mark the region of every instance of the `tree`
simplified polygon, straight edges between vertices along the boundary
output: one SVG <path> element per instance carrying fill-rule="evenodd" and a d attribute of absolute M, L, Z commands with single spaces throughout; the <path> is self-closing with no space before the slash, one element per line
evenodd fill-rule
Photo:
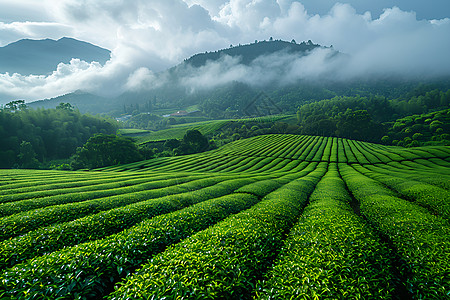
<path fill-rule="evenodd" d="M 20 165 L 20 168 L 29 169 L 34 169 L 39 167 L 39 163 L 37 159 L 36 158 L 36 152 L 35 152 L 31 143 L 27 141 L 22 141 L 20 145 L 20 151 L 18 155 L 18 161 Z"/>
<path fill-rule="evenodd" d="M 180 146 L 175 150 L 176 154 L 189 154 L 202 152 L 208 150 L 209 146 L 209 143 L 207 138 L 201 134 L 201 132 L 197 130 L 193 129 L 187 131 L 184 136 Z"/>
<path fill-rule="evenodd" d="M 55 108 L 58 109 L 62 110 L 73 111 L 74 109 L 74 107 L 69 103 L 61 103 Z"/>
<path fill-rule="evenodd" d="M 5 107 L 6 110 L 11 111 L 23 110 L 27 108 L 27 107 L 24 100 L 15 100 L 17 101 L 12 101 L 6 104 Z"/>
<path fill-rule="evenodd" d="M 77 152 L 74 157 L 72 165 L 74 169 L 83 168 L 98 168 L 113 165 L 130 163 L 143 159 L 136 145 L 132 139 L 114 135 L 96 134 L 88 140 L 84 146 L 77 149 Z"/>

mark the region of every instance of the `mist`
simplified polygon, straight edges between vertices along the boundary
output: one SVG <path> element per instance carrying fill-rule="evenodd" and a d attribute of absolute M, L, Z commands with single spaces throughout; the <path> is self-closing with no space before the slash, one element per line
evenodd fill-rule
<path fill-rule="evenodd" d="M 111 49 L 112 53 L 111 59 L 103 66 L 94 62 L 86 62 L 74 59 L 68 64 L 60 64 L 54 72 L 47 76 L 40 75 L 0 74 L 0 97 L 3 101 L 16 99 L 35 100 L 49 98 L 79 90 L 103 96 L 114 97 L 126 91 L 150 90 L 170 83 L 166 70 L 177 65 L 183 75 L 177 82 L 189 91 L 209 89 L 235 81 L 242 82 L 254 86 L 293 84 L 299 81 L 344 81 L 359 78 L 393 77 L 397 78 L 426 80 L 450 75 L 450 19 L 429 20 L 419 19 L 414 11 L 404 11 L 397 7 L 387 8 L 376 18 L 370 12 L 358 13 L 351 5 L 338 3 L 323 15 L 309 13 L 300 1 L 268 1 L 258 2 L 247 0 L 217 1 L 204 4 L 200 2 L 175 0 L 167 1 L 135 1 L 131 3 L 124 1 L 83 1 L 83 5 L 75 1 L 65 0 L 49 8 L 54 19 L 41 24 L 37 21 L 28 25 L 24 22 L 0 23 L 0 43 L 4 45 L 14 37 L 38 37 L 45 26 L 51 28 L 52 37 L 60 37 L 65 34 Z M 232 45 L 251 43 L 257 40 L 266 40 L 271 36 L 276 39 L 303 41 L 311 40 L 315 43 L 334 48 L 321 48 L 298 58 L 288 53 L 277 53 L 259 58 L 248 65 L 242 64 L 238 58 L 226 57 L 199 68 L 178 65 L 186 58 L 198 53 L 226 48 Z M 343 55 L 333 55 L 333 51 L 338 51 Z"/>

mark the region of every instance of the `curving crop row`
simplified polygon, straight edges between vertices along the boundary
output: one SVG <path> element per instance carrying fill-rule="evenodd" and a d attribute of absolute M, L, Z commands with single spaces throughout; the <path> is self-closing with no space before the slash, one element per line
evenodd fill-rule
<path fill-rule="evenodd" d="M 407 199 L 430 210 L 435 214 L 439 215 L 447 219 L 450 219 L 450 192 L 444 189 L 428 184 L 412 180 L 405 179 L 397 177 L 392 174 L 388 175 L 373 172 L 362 166 L 356 165 L 352 167 L 357 171 L 366 176 L 375 180 L 396 191 Z"/>
<path fill-rule="evenodd" d="M 364 147 L 363 142 L 351 140 L 349 140 L 349 141 L 358 152 L 365 157 L 370 164 L 382 163 L 383 162 L 380 158 L 370 151 L 369 151 Z"/>
<path fill-rule="evenodd" d="M 310 198 L 310 203 L 301 216 L 298 222 L 291 231 L 273 267 L 267 275 L 265 280 L 258 283 L 256 290 L 256 298 L 261 299 L 384 299 L 391 298 L 396 292 L 395 284 L 396 279 L 393 275 L 393 258 L 388 247 L 382 243 L 369 226 L 358 216 L 353 211 L 350 204 L 352 200 L 346 189 L 345 184 L 339 176 L 336 164 L 331 164 L 326 174 L 317 185 Z"/>
<path fill-rule="evenodd" d="M 254 163 L 254 160 L 256 160 L 260 158 L 248 157 L 238 157 L 231 161 L 227 162 L 228 163 L 220 168 L 214 168 L 214 167 L 208 170 L 208 171 L 221 172 L 236 172 L 236 170 L 240 170 L 244 168 L 248 165 Z"/>
<path fill-rule="evenodd" d="M 320 141 L 320 137 L 316 136 L 306 145 L 306 148 L 300 153 L 299 153 L 293 157 L 300 160 L 307 160 L 307 158 L 312 152 L 314 155 L 318 146 L 318 141 Z"/>
<path fill-rule="evenodd" d="M 228 169 L 229 172 L 237 173 L 241 172 L 245 172 L 248 168 L 256 164 L 257 164 L 265 158 L 262 157 L 248 157 L 248 160 L 244 160 L 240 163 L 234 166 L 230 166 L 224 169 L 217 169 L 213 168 L 213 169 L 209 171 L 215 172 L 217 171 L 221 172 L 225 172 Z"/>
<path fill-rule="evenodd" d="M 314 161 L 319 162 L 323 160 L 323 151 L 326 145 L 326 142 L 327 138 L 325 137 L 319 137 L 319 138 L 312 149 L 311 149 L 310 153 L 306 156 L 305 160 L 308 161 Z"/>
<path fill-rule="evenodd" d="M 58 173 L 49 172 L 49 176 L 43 176 L 35 173 L 37 170 L 33 170 L 32 174 L 29 178 L 19 179 L 12 179 L 8 176 L 0 181 L 0 194 L 15 193 L 11 190 L 23 188 L 38 189 L 43 185 L 56 185 L 61 184 L 62 186 L 78 186 L 86 181 L 98 179 L 105 179 L 124 176 L 126 177 L 130 174 L 112 174 L 96 172 L 89 173 L 85 172 L 74 172 L 73 176 L 71 176 L 72 172 L 63 172 L 59 171 Z M 0 170 L 0 174 L 8 173 L 9 175 L 11 170 Z"/>
<path fill-rule="evenodd" d="M 109 299 L 161 299 L 165 297 L 171 299 L 186 297 L 206 299 L 215 299 L 248 298 L 251 293 L 256 282 L 268 268 L 275 257 L 287 230 L 291 227 L 306 204 L 308 197 L 317 183 L 326 171 L 326 165 L 321 165 L 309 175 L 291 182 L 270 194 L 252 208 L 232 216 L 210 228 L 194 235 L 178 244 L 172 246 L 145 265 L 118 288 L 115 292 L 110 295 Z"/>
<path fill-rule="evenodd" d="M 9 189 L 0 191 L 0 202 L 14 201 L 17 199 L 9 200 L 9 197 L 21 199 L 20 197 L 27 196 L 28 198 L 35 197 L 43 197 L 38 194 L 57 190 L 61 193 L 67 190 L 79 188 L 86 186 L 92 186 L 117 182 L 118 177 L 125 180 L 129 180 L 137 177 L 137 174 L 121 174 L 121 176 L 108 176 L 104 172 L 101 176 L 95 176 L 95 174 L 87 178 L 79 179 L 75 177 L 71 177 L 67 175 L 63 176 L 56 176 L 58 179 L 56 183 L 54 181 L 48 180 L 40 181 L 35 178 L 31 180 L 27 180 L 28 184 L 25 186 L 17 186 L 13 187 L 12 184 Z M 66 179 L 63 182 L 62 179 Z M 35 184 L 31 184 L 32 181 Z M 30 193 L 33 196 L 29 196 Z"/>
<path fill-rule="evenodd" d="M 0 244 L 0 269 L 12 266 L 28 259 L 78 244 L 103 238 L 119 232 L 132 226 L 144 220 L 160 214 L 167 213 L 210 199 L 224 196 L 243 186 L 250 184 L 258 180 L 268 178 L 256 177 L 256 179 L 248 178 L 230 179 L 226 178 L 215 185 L 188 192 L 145 201 L 110 210 L 82 218 L 69 222 L 56 224 L 51 226 L 40 228 L 23 235 L 5 241 Z"/>
<path fill-rule="evenodd" d="M 0 240 L 4 240 L 8 238 L 20 235 L 32 230 L 55 223 L 67 222 L 72 220 L 103 211 L 150 199 L 164 196 L 172 194 L 178 194 L 189 190 L 193 186 L 190 181 L 194 181 L 198 188 L 204 186 L 208 186 L 214 183 L 214 177 L 210 178 L 204 178 L 208 175 L 199 175 L 184 179 L 183 184 L 177 184 L 181 182 L 174 179 L 169 180 L 172 186 L 156 189 L 146 190 L 134 193 L 109 197 L 62 205 L 58 205 L 46 207 L 13 215 L 6 217 L 0 219 Z"/>
<path fill-rule="evenodd" d="M 115 281 L 126 275 L 155 254 L 162 251 L 167 246 L 189 236 L 197 231 L 204 229 L 223 219 L 229 215 L 251 207 L 261 199 L 258 195 L 263 196 L 273 190 L 280 187 L 285 180 L 272 180 L 268 179 L 237 189 L 236 194 L 232 194 L 193 205 L 179 211 L 149 219 L 125 231 L 102 240 L 82 244 L 46 255 L 18 265 L 4 272 L 0 277 L 0 292 L 6 292 L 10 295 L 24 295 L 28 298 L 47 297 L 53 298 L 64 297 L 75 294 L 79 297 L 86 297 L 95 298 L 105 293 Z"/>
<path fill-rule="evenodd" d="M 419 181 L 424 182 L 428 184 L 434 185 L 448 190 L 450 189 L 450 177 L 439 173 L 435 173 L 431 174 L 429 173 L 419 172 L 412 170 L 406 172 L 402 169 L 397 168 L 390 165 L 375 165 L 377 166 L 367 165 L 366 168 L 374 172 L 384 174 L 389 176 L 392 175 L 396 177 L 399 177 L 411 180 Z"/>
<path fill-rule="evenodd" d="M 189 182 L 191 179 L 185 174 L 174 174 L 170 175 L 165 175 L 154 177 L 154 181 L 146 178 L 133 181 L 136 185 L 129 185 L 130 182 L 121 184 L 122 181 L 111 185 L 109 189 L 102 190 L 96 190 L 95 188 L 91 191 L 84 191 L 85 187 L 81 191 L 52 196 L 35 199 L 29 199 L 6 203 L 0 204 L 0 218 L 9 216 L 15 214 L 56 205 L 61 205 L 86 201 L 100 200 L 103 198 L 129 194 L 152 189 L 164 188 L 164 187 L 180 183 Z M 115 184 L 116 188 L 112 188 Z"/>
<path fill-rule="evenodd" d="M 417 299 L 446 299 L 450 293 L 450 229 L 447 221 L 431 214 L 424 208 L 397 197 L 396 193 L 386 188 L 378 182 L 365 176 L 346 165 L 340 163 L 339 170 L 350 191 L 359 202 L 361 212 L 373 226 L 390 240 L 398 255 L 404 263 L 401 272 L 405 278 L 404 285 L 413 297 Z"/>

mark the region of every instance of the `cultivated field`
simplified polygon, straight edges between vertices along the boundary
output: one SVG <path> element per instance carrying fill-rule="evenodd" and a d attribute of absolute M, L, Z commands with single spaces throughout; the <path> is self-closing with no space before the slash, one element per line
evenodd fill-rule
<path fill-rule="evenodd" d="M 0 298 L 31 299 L 198 299 L 450 299 L 450 146 L 411 148 L 390 147 L 338 138 L 290 135 L 266 135 L 233 142 L 211 152 L 177 157 L 166 157 L 88 172 L 0 170 Z"/>

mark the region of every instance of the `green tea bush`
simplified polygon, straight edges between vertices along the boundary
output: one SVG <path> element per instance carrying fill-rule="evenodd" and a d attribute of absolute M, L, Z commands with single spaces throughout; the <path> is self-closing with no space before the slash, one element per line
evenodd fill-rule
<path fill-rule="evenodd" d="M 349 189 L 360 203 L 361 212 L 369 222 L 391 241 L 398 255 L 406 263 L 401 271 L 405 277 L 404 285 L 415 299 L 446 299 L 450 293 L 450 229 L 447 221 L 431 214 L 424 208 L 397 197 L 396 193 L 386 188 L 378 182 L 365 176 L 348 166 L 340 165 L 339 169 Z"/>
<path fill-rule="evenodd" d="M 0 240 L 4 240 L 8 238 L 20 235 L 35 229 L 55 223 L 66 222 L 92 214 L 122 206 L 154 198 L 165 196 L 171 194 L 178 194 L 186 191 L 180 183 L 203 178 L 207 176 L 198 176 L 170 179 L 157 182 L 157 186 L 170 185 L 167 187 L 152 189 L 123 195 L 119 195 L 106 198 L 97 199 L 76 203 L 71 203 L 63 205 L 59 205 L 46 207 L 13 215 L 0 219 Z"/>
<path fill-rule="evenodd" d="M 340 179 L 335 165 L 331 165 L 327 173 L 318 184 L 310 198 L 310 203 L 306 208 L 298 222 L 291 231 L 272 270 L 268 274 L 265 280 L 258 283 L 255 298 L 260 299 L 384 299 L 391 298 L 395 290 L 394 279 L 392 274 L 393 264 L 393 258 L 388 249 L 365 222 L 352 211 L 350 204 L 352 200 L 346 189 L 344 182 Z"/>
<path fill-rule="evenodd" d="M 121 231 L 151 217 L 183 208 L 196 203 L 226 195 L 243 186 L 252 183 L 256 179 L 248 178 L 227 180 L 222 177 L 215 177 L 206 181 L 205 179 L 192 182 L 197 184 L 195 187 L 199 189 L 183 193 L 145 201 L 110 210 L 75 220 L 71 222 L 62 223 L 38 229 L 0 243 L 0 269 L 11 266 L 31 258 L 85 242 L 103 238 Z M 204 188 L 205 184 L 215 184 Z"/>
<path fill-rule="evenodd" d="M 29 197 L 34 199 L 21 200 L 8 203 L 0 204 L 0 218 L 22 212 L 49 206 L 56 205 L 79 202 L 118 195 L 131 193 L 165 186 L 169 178 L 176 178 L 182 181 L 183 175 L 164 175 L 159 177 L 149 178 L 142 178 L 119 181 L 116 178 L 116 182 L 103 185 L 98 185 L 86 186 L 74 189 L 64 190 L 53 190 L 51 194 L 55 195 L 36 199 L 37 193 L 28 193 Z M 51 193 L 45 192 L 40 192 L 41 196 Z"/>
<path fill-rule="evenodd" d="M 268 195 L 258 204 L 247 210 L 232 216 L 212 227 L 196 234 L 180 243 L 173 246 L 154 258 L 126 281 L 108 298 L 113 299 L 173 299 L 185 297 L 197 299 L 219 299 L 248 298 L 252 291 L 256 282 L 264 273 L 271 264 L 277 253 L 287 230 L 291 227 L 306 204 L 309 195 L 327 169 L 319 168 L 308 176 L 293 181 L 276 190 Z"/>
<path fill-rule="evenodd" d="M 450 192 L 444 189 L 428 184 L 413 180 L 405 179 L 394 176 L 394 174 L 388 175 L 373 172 L 361 166 L 355 166 L 354 168 L 361 173 L 379 182 L 396 191 L 407 199 L 416 203 L 421 206 L 427 208 L 434 213 L 443 217 L 449 220 L 450 214 Z"/>
<path fill-rule="evenodd" d="M 97 299 L 110 290 L 114 282 L 125 276 L 154 255 L 162 251 L 169 245 L 187 237 L 198 231 L 205 229 L 228 216 L 250 207 L 259 201 L 258 197 L 248 194 L 232 194 L 223 197 L 209 200 L 169 214 L 159 216 L 143 222 L 121 233 L 103 240 L 82 244 L 46 255 L 16 266 L 6 271 L 0 275 L 0 293 L 5 292 L 12 296 L 20 296 L 29 299 L 49 298 L 53 299 L 72 298 L 92 298 Z"/>

